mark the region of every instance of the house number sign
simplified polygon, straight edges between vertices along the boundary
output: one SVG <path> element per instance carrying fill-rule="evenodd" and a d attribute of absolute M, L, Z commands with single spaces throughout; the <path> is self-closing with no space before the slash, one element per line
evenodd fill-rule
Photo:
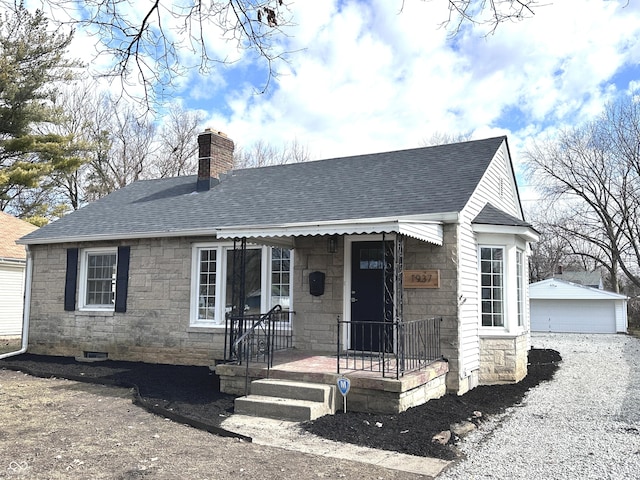
<path fill-rule="evenodd" d="M 440 288 L 440 270 L 404 270 L 403 284 L 404 288 Z"/>

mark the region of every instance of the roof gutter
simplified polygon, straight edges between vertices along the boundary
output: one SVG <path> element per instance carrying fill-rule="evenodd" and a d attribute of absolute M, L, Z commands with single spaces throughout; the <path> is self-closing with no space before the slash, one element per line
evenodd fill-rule
<path fill-rule="evenodd" d="M 125 240 L 152 238 L 164 238 L 194 236 L 216 236 L 216 229 L 210 228 L 205 229 L 180 230 L 174 231 L 164 231 L 136 232 L 128 234 L 120 234 L 120 233 L 100 235 L 85 235 L 70 237 L 53 237 L 41 239 L 25 239 L 24 237 L 16 241 L 17 244 L 30 245 L 38 245 L 68 243 L 91 242 L 102 241 Z"/>
<path fill-rule="evenodd" d="M 31 253 L 27 245 L 26 248 L 26 262 L 24 295 L 23 316 L 22 343 L 20 350 L 17 351 L 0 354 L 0 359 L 1 359 L 22 354 L 26 352 L 28 347 L 29 320 L 30 314 L 31 292 L 33 265 Z"/>

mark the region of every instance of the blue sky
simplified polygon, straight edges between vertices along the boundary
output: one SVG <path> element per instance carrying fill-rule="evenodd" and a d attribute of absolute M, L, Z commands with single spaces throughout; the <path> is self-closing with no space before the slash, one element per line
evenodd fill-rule
<path fill-rule="evenodd" d="M 490 36 L 483 27 L 466 27 L 454 40 L 440 23 L 448 17 L 447 0 L 350 0 L 311 2 L 288 2 L 294 26 L 286 30 L 287 36 L 279 39 L 282 50 L 294 51 L 287 62 L 274 65 L 280 75 L 272 80 L 266 93 L 258 95 L 266 80 L 264 65 L 248 54 L 235 52 L 232 44 L 220 41 L 214 29 L 207 33 L 212 51 L 238 61 L 231 66 L 219 68 L 204 77 L 192 71 L 170 95 L 188 108 L 202 110 L 207 118 L 203 126 L 226 132 L 240 147 L 262 140 L 276 145 L 296 141 L 306 146 L 314 159 L 417 147 L 436 133 L 470 133 L 473 139 L 508 134 L 514 162 L 519 169 L 523 151 L 531 140 L 553 134 L 560 128 L 579 124 L 595 117 L 606 103 L 622 95 L 640 92 L 640 7 L 636 0 L 557 0 L 535 10 L 533 18 L 501 24 Z M 87 45 L 80 31 L 76 45 Z M 194 61 L 185 55 L 184 62 Z"/>

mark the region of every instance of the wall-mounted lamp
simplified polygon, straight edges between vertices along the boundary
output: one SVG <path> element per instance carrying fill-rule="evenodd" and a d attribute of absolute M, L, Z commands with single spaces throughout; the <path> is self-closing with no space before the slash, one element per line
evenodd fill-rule
<path fill-rule="evenodd" d="M 336 234 L 328 237 L 327 246 L 327 252 L 330 253 L 335 253 L 337 252 L 338 242 Z"/>

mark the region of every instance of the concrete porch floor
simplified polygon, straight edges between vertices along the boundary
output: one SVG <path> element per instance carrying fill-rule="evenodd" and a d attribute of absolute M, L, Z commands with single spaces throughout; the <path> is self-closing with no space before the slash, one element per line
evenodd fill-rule
<path fill-rule="evenodd" d="M 330 354 L 314 354 L 293 349 L 274 353 L 273 367 L 269 371 L 264 363 L 251 363 L 248 370 L 250 394 L 250 381 L 262 378 L 280 379 L 334 385 L 342 374 L 352 382 L 348 398 L 350 410 L 383 413 L 397 413 L 413 406 L 420 405 L 433 398 L 438 398 L 446 393 L 446 376 L 449 364 L 445 361 L 437 361 L 418 371 L 408 373 L 395 380 L 395 362 L 388 377 L 383 377 L 382 372 L 367 370 L 355 369 L 351 358 L 348 364 L 346 358 L 341 357 L 340 375 L 337 371 L 337 356 Z M 245 395 L 245 376 L 247 369 L 245 365 L 220 364 L 215 367 L 216 372 L 220 377 L 220 387 L 223 392 L 238 395 Z M 367 359 L 365 366 L 370 365 Z"/>

